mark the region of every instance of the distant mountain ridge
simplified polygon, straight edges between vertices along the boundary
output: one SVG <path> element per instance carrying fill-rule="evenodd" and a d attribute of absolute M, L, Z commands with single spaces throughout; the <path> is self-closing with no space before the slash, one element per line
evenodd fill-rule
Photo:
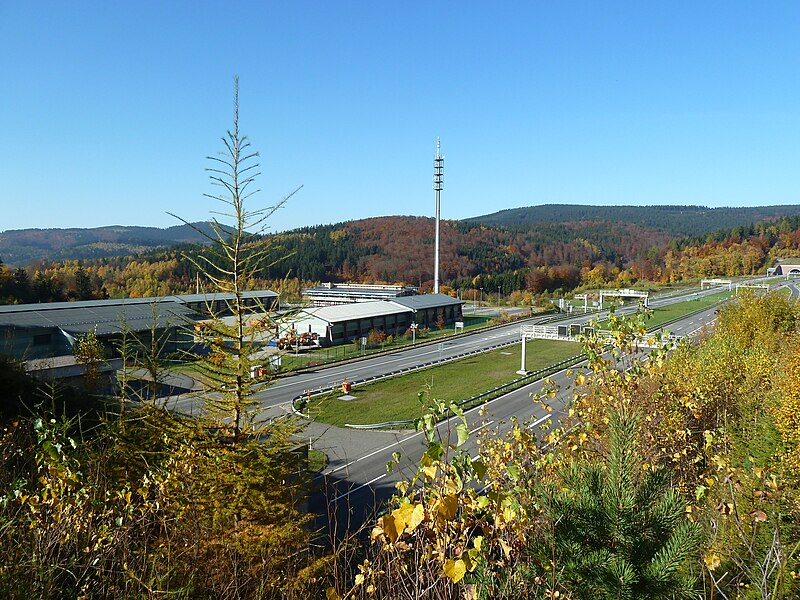
<path fill-rule="evenodd" d="M 536 206 L 506 209 L 490 214 L 464 219 L 465 222 L 494 226 L 518 228 L 547 223 L 558 223 L 588 221 L 605 221 L 630 223 L 649 229 L 663 231 L 674 237 L 696 237 L 722 229 L 728 229 L 757 222 L 771 221 L 784 216 L 800 215 L 800 205 L 782 205 L 732 208 L 728 207 L 714 208 L 692 205 L 608 206 L 545 204 Z"/>
<path fill-rule="evenodd" d="M 39 260 L 56 260 L 85 259 L 137 254 L 150 250 L 185 243 L 204 243 L 208 240 L 193 227 L 203 232 L 210 232 L 208 223 L 200 222 L 189 225 L 185 224 L 164 228 L 132 226 L 108 226 L 95 228 L 37 229 L 8 230 L 0 233 L 0 257 L 4 263 L 13 266 L 23 266 Z"/>
<path fill-rule="evenodd" d="M 526 247 L 524 254 L 537 256 L 544 262 L 572 262 L 603 257 L 610 260 L 639 253 L 649 246 L 686 238 L 699 239 L 715 232 L 800 214 L 800 204 L 737 208 L 712 208 L 701 206 L 602 206 L 547 204 L 509 209 L 446 224 L 443 236 L 451 229 L 469 238 L 452 239 L 451 260 L 473 259 L 487 252 L 487 245 L 503 246 L 512 243 Z M 412 281 L 427 277 L 427 247 L 432 243 L 432 229 L 426 217 L 396 217 L 355 220 L 328 226 L 315 225 L 277 234 L 279 243 L 288 245 L 287 254 L 295 254 L 299 262 L 290 270 L 307 279 L 320 279 L 333 276 L 335 272 L 402 278 L 410 275 L 392 263 L 399 261 L 394 255 L 416 256 L 421 268 L 411 269 Z M 87 229 L 29 229 L 0 232 L 0 260 L 11 266 L 24 266 L 40 260 L 51 261 L 97 259 L 144 254 L 182 244 L 203 244 L 208 240 L 190 226 L 183 224 L 167 228 L 128 226 L 111 226 Z M 348 231 L 347 240 L 327 248 L 330 242 L 323 239 L 335 230 Z M 497 230 L 493 235 L 468 232 L 477 227 L 486 227 Z M 199 222 L 192 226 L 209 233 L 209 223 Z M 400 251 L 395 247 L 398 240 L 405 249 Z M 282 268 L 295 261 L 281 261 Z"/>

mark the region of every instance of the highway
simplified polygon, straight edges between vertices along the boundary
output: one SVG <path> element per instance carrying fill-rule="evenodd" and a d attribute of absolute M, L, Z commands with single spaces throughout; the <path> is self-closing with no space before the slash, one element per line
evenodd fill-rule
<path fill-rule="evenodd" d="M 312 511 L 326 516 L 324 524 L 352 529 L 393 493 L 395 482 L 414 472 L 424 448 L 423 434 L 407 430 L 357 430 L 336 427 L 314 422 L 305 422 L 301 433 L 314 449 L 323 451 L 328 458 L 327 466 L 316 480 L 318 487 L 309 505 Z M 440 343 L 409 348 L 396 352 L 282 378 L 255 394 L 258 404 L 256 420 L 274 419 L 290 413 L 292 398 L 311 390 L 340 385 L 345 378 L 351 381 L 379 376 L 433 361 L 445 360 L 459 354 L 489 348 L 505 343 L 519 343 L 521 321 L 507 325 L 447 339 Z M 537 422 L 551 418 L 558 419 L 569 398 L 566 390 L 550 404 L 555 408 L 551 416 L 530 399 L 544 384 L 539 381 L 487 403 L 489 419 L 482 423 L 477 407 L 467 413 L 469 429 L 473 434 L 488 427 L 501 434 L 508 430 L 510 417 Z M 692 335 L 715 318 L 715 309 L 711 308 L 670 325 L 668 330 L 678 335 Z M 650 307 L 655 308 L 717 293 L 719 288 L 700 291 L 696 289 L 650 299 Z M 184 395 L 170 401 L 170 407 L 191 414 L 202 407 L 196 396 Z M 608 315 L 608 310 L 599 315 L 574 313 L 559 322 L 563 324 L 582 324 Z M 396 451 L 401 455 L 401 468 L 390 475 L 385 467 Z M 569 385 L 565 372 L 550 377 L 564 389 Z M 618 315 L 638 310 L 637 302 L 615 309 Z M 444 421 L 438 426 L 442 432 L 455 425 L 452 421 Z M 532 324 L 549 320 L 552 315 L 523 321 Z M 465 448 L 475 455 L 472 437 Z"/>
<path fill-rule="evenodd" d="M 388 354 L 370 357 L 358 361 L 321 368 L 312 372 L 301 373 L 281 378 L 255 393 L 254 397 L 259 406 L 258 419 L 272 419 L 281 417 L 291 412 L 291 400 L 297 396 L 327 388 L 340 386 L 345 379 L 351 382 L 385 375 L 435 361 L 445 361 L 462 354 L 488 349 L 503 344 L 519 342 L 521 320 L 500 327 L 445 339 L 437 344 L 419 345 Z M 650 302 L 650 307 L 655 308 L 719 292 L 718 288 L 701 291 L 687 291 L 653 298 Z M 187 414 L 196 414 L 203 406 L 195 394 L 185 394 L 170 400 L 169 407 Z M 593 319 L 603 319 L 609 312 L 604 310 L 600 315 L 575 313 L 563 316 L 559 323 L 565 324 L 569 323 L 584 324 Z M 624 314 L 636 311 L 639 304 L 631 303 L 626 306 L 617 308 L 617 314 Z M 553 316 L 548 315 L 528 320 L 524 323 L 535 324 L 551 320 Z"/>
<path fill-rule="evenodd" d="M 352 431 L 310 422 L 306 430 L 313 447 L 326 453 L 330 459 L 326 468 L 317 478 L 319 488 L 311 507 L 316 512 L 327 515 L 327 523 L 357 525 L 393 494 L 395 482 L 414 474 L 420 458 L 425 449 L 423 433 L 411 431 Z M 466 413 L 469 430 L 473 435 L 484 428 L 502 436 L 510 427 L 511 418 L 538 424 L 550 419 L 558 420 L 571 396 L 566 370 L 550 377 L 562 390 L 556 398 L 548 403 L 555 409 L 550 414 L 531 399 L 545 385 L 541 380 L 487 403 L 484 419 L 480 415 L 480 406 Z M 669 325 L 670 332 L 679 336 L 693 336 L 716 319 L 716 306 L 687 317 Z M 386 465 L 397 451 L 401 456 L 400 467 L 391 474 L 387 472 Z M 445 438 L 449 428 L 454 429 L 456 422 L 452 419 L 439 424 L 440 434 Z M 473 456 L 478 453 L 472 436 L 463 448 Z M 513 334 L 518 336 L 518 324 Z"/>
<path fill-rule="evenodd" d="M 304 421 L 301 435 L 313 448 L 324 452 L 328 458 L 326 468 L 315 480 L 316 486 L 309 505 L 310 511 L 324 516 L 320 524 L 335 530 L 340 534 L 359 525 L 394 492 L 396 482 L 413 474 L 425 448 L 423 434 L 408 430 L 357 430 Z M 254 416 L 257 421 L 283 417 L 291 413 L 291 400 L 295 397 L 322 388 L 339 386 L 344 379 L 354 381 L 380 376 L 426 363 L 444 361 L 460 354 L 520 342 L 520 323 L 534 324 L 552 320 L 551 315 L 511 323 L 500 327 L 445 339 L 438 343 L 407 348 L 393 353 L 369 357 L 345 364 L 340 364 L 282 378 L 255 393 L 258 407 Z M 478 407 L 467 412 L 469 430 L 473 435 L 484 428 L 502 436 L 509 428 L 511 418 L 540 424 L 550 419 L 558 420 L 570 398 L 567 374 L 563 371 L 551 377 L 563 391 L 550 403 L 554 412 L 548 413 L 530 399 L 540 391 L 544 382 L 536 382 L 486 403 L 487 415 L 482 421 Z M 693 336 L 716 319 L 716 306 L 674 322 L 667 329 L 678 336 Z M 650 300 L 650 308 L 656 308 L 718 293 L 722 289 L 718 287 L 704 290 L 692 289 L 655 297 Z M 170 399 L 169 407 L 188 414 L 201 410 L 202 404 L 195 395 L 187 394 Z M 583 315 L 579 310 L 570 315 L 563 315 L 560 324 L 584 324 L 593 319 L 602 319 L 609 313 Z M 386 466 L 396 451 L 401 455 L 400 467 L 389 475 Z M 792 297 L 800 295 L 795 281 L 779 282 L 778 287 L 787 287 Z M 615 308 L 618 315 L 637 311 L 638 302 Z M 456 427 L 452 419 L 439 424 L 440 433 L 446 437 L 448 428 Z M 475 438 L 471 437 L 464 449 L 476 456 Z"/>

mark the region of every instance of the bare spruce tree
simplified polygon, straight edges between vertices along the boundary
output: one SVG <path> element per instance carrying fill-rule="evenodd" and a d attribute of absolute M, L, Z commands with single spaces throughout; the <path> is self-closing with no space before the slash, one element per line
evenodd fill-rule
<path fill-rule="evenodd" d="M 271 307 L 254 301 L 246 302 L 246 293 L 260 270 L 277 262 L 272 252 L 271 244 L 260 236 L 266 231 L 268 218 L 303 186 L 296 189 L 274 205 L 266 208 L 250 209 L 247 201 L 260 190 L 254 188 L 259 173 L 258 153 L 252 150 L 246 135 L 239 131 L 239 117 L 238 76 L 234 76 L 234 111 L 233 126 L 222 139 L 224 149 L 216 156 L 206 157 L 212 164 L 207 170 L 218 192 L 204 195 L 221 203 L 222 208 L 212 213 L 209 233 L 195 228 L 212 243 L 198 258 L 188 257 L 211 287 L 210 291 L 225 294 L 225 310 L 216 310 L 209 299 L 206 304 L 211 318 L 201 326 L 200 336 L 210 352 L 203 360 L 206 376 L 214 383 L 206 401 L 211 415 L 226 420 L 234 441 L 239 442 L 249 409 L 253 407 L 251 369 L 260 338 L 274 328 L 269 317 L 259 318 L 263 314 L 269 314 Z M 232 315 L 231 319 L 223 320 L 223 314 Z"/>

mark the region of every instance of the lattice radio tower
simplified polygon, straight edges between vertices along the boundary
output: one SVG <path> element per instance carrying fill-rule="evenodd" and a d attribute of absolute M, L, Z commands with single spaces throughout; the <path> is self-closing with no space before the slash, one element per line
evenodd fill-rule
<path fill-rule="evenodd" d="M 435 243 L 434 276 L 434 293 L 439 293 L 439 264 L 440 242 L 440 194 L 443 188 L 443 172 L 444 158 L 440 153 L 440 141 L 437 136 L 437 153 L 434 162 L 434 170 L 433 187 L 435 191 Z"/>

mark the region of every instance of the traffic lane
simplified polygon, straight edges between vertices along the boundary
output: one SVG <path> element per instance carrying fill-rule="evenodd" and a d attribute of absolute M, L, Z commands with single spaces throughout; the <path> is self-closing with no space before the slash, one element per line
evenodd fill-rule
<path fill-rule="evenodd" d="M 513 425 L 513 421 L 556 427 L 566 412 L 573 393 L 572 386 L 573 378 L 567 371 L 579 371 L 582 365 L 571 369 L 565 369 L 549 379 L 558 391 L 555 398 L 546 400 L 547 408 L 538 399 L 544 388 L 551 384 L 541 380 L 492 401 L 486 405 L 472 409 L 466 413 L 467 421 L 471 436 L 462 449 L 473 456 L 477 456 L 476 433 L 489 427 L 495 436 L 505 435 Z M 348 466 L 349 476 L 343 487 L 337 486 L 337 498 L 348 500 L 357 504 L 365 502 L 381 488 L 386 486 L 391 487 L 409 473 L 413 474 L 426 447 L 423 432 L 418 432 L 397 443 L 375 450 L 369 455 Z M 695 334 L 712 323 L 716 310 L 712 308 L 676 324 L 676 331 L 682 331 L 684 335 Z M 458 421 L 455 417 L 441 423 L 437 429 L 442 438 L 447 439 L 448 434 L 452 436 Z M 393 473 L 388 473 L 386 467 L 394 452 L 401 452 L 401 467 Z M 698 317 L 704 322 L 697 322 Z"/>
<path fill-rule="evenodd" d="M 481 350 L 498 344 L 513 343 L 519 340 L 520 323 L 516 322 L 490 331 L 481 331 L 466 335 L 444 340 L 439 344 L 409 348 L 390 355 L 368 358 L 349 364 L 332 366 L 315 372 L 294 375 L 280 379 L 254 394 L 259 412 L 272 407 L 275 411 L 264 413 L 267 418 L 276 418 L 291 411 L 291 400 L 299 395 L 328 387 L 338 387 L 346 379 L 355 380 L 381 376 L 397 371 L 416 367 L 427 362 L 450 359 L 460 354 Z M 202 402 L 196 395 L 188 394 L 170 400 L 169 407 L 187 414 L 197 414 L 202 411 Z M 684 293 L 666 298 L 655 299 L 651 302 L 655 307 L 681 302 L 698 294 L 705 295 L 717 293 L 714 289 L 694 293 L 691 289 Z M 592 320 L 602 320 L 608 316 L 608 310 L 598 314 L 578 315 L 567 315 L 560 323 L 586 324 Z M 638 310 L 638 303 L 617 309 L 617 314 L 629 314 Z M 527 322 L 533 324 L 552 319 L 549 315 Z"/>
<path fill-rule="evenodd" d="M 520 322 L 516 322 L 489 332 L 477 332 L 464 336 L 444 340 L 439 344 L 402 350 L 397 353 L 381 357 L 367 358 L 356 363 L 329 367 L 317 372 L 291 376 L 283 379 L 256 394 L 257 400 L 264 406 L 277 405 L 288 402 L 302 393 L 340 385 L 345 379 L 356 380 L 385 375 L 394 371 L 415 367 L 425 363 L 441 359 L 446 360 L 467 352 L 482 350 L 497 344 L 516 342 L 519 337 Z M 577 315 L 566 315 L 560 323 L 586 324 L 592 320 L 601 320 L 608 317 L 608 310 L 599 314 Z M 688 291 L 682 294 L 654 301 L 660 306 L 681 302 L 698 294 L 705 295 L 715 293 L 719 290 L 706 290 L 702 292 Z M 638 303 L 616 309 L 618 314 L 629 314 L 638 310 Z M 549 320 L 551 316 L 526 321 L 532 325 Z"/>
<path fill-rule="evenodd" d="M 347 498 L 356 503 L 366 502 L 379 486 L 393 486 L 397 481 L 405 480 L 414 475 L 427 446 L 424 432 L 413 432 L 405 437 L 373 451 L 347 464 L 327 469 L 318 481 L 333 478 L 336 493 L 329 493 L 334 499 L 341 500 Z M 571 378 L 566 369 L 550 378 L 560 389 L 559 394 L 548 402 L 553 412 L 534 399 L 549 384 L 540 380 L 466 412 L 465 416 L 470 437 L 460 449 L 474 458 L 478 455 L 477 441 L 481 430 L 491 431 L 493 436 L 504 435 L 513 427 L 512 419 L 539 425 L 552 418 L 557 423 L 571 397 Z M 456 427 L 460 422 L 459 418 L 453 417 L 438 423 L 437 428 L 438 439 L 456 441 Z M 394 462 L 395 453 L 399 454 L 400 460 L 391 473 L 387 471 L 387 463 Z"/>
<path fill-rule="evenodd" d="M 295 375 L 281 379 L 256 395 L 257 399 L 264 405 L 285 402 L 308 390 L 316 390 L 327 387 L 340 385 L 346 379 L 355 380 L 384 375 L 393 371 L 414 367 L 435 360 L 448 359 L 463 353 L 485 349 L 499 343 L 514 342 L 519 336 L 520 323 L 516 322 L 487 332 L 476 332 L 465 336 L 446 338 L 439 344 L 401 350 L 393 354 L 380 357 L 366 358 L 356 363 L 328 367 L 317 372 Z M 592 320 L 605 319 L 608 315 L 608 310 L 598 314 L 574 315 L 565 315 L 561 323 L 585 324 Z M 683 294 L 655 301 L 660 306 L 680 302 L 692 297 L 696 292 L 687 292 Z M 637 303 L 616 309 L 618 314 L 630 314 L 639 309 Z M 534 324 L 549 320 L 551 315 L 526 322 Z M 715 290 L 706 290 L 703 295 L 717 292 Z"/>
<path fill-rule="evenodd" d="M 440 344 L 415 346 L 390 354 L 366 358 L 346 364 L 336 365 L 313 372 L 287 376 L 270 383 L 262 389 L 254 392 L 253 397 L 258 403 L 260 409 L 283 405 L 288 406 L 292 399 L 310 390 L 311 392 L 328 387 L 338 387 L 345 379 L 356 380 L 384 375 L 440 359 L 445 360 L 469 352 L 483 349 L 499 344 L 510 343 L 519 338 L 519 322 L 488 331 L 477 332 L 463 336 L 443 339 Z M 186 394 L 169 400 L 169 407 L 188 414 L 196 414 L 203 406 L 198 394 Z"/>
<path fill-rule="evenodd" d="M 497 332 L 479 339 L 471 340 L 467 343 L 458 343 L 454 340 L 448 340 L 432 346 L 426 346 L 403 351 L 399 353 L 366 359 L 345 365 L 331 367 L 315 373 L 295 375 L 279 380 L 253 396 L 263 407 L 288 402 L 293 398 L 310 390 L 312 392 L 329 387 L 339 387 L 346 379 L 351 381 L 386 375 L 394 372 L 417 367 L 426 363 L 450 359 L 469 352 L 483 350 L 494 345 L 515 343 L 519 338 L 519 324 L 513 330 Z"/>
<path fill-rule="evenodd" d="M 352 526 L 359 527 L 380 512 L 395 492 L 397 481 L 410 481 L 418 471 L 421 458 L 427 448 L 424 435 L 420 433 L 359 463 L 348 479 L 335 473 L 326 477 L 320 488 L 320 493 L 326 500 L 328 514 L 336 517 L 336 522 L 326 524 L 334 527 L 346 521 Z M 513 426 L 511 417 L 533 428 L 540 438 L 545 434 L 539 427 L 548 425 L 551 420 L 555 425 L 564 416 L 571 394 L 566 381 L 561 381 L 563 389 L 551 403 L 553 411 L 549 411 L 531 398 L 544 387 L 544 382 L 539 382 L 530 389 L 517 390 L 503 398 L 507 401 L 497 405 L 488 415 L 481 415 L 479 409 L 470 412 L 467 416 L 471 438 L 458 450 L 466 453 L 474 459 L 480 454 L 477 443 L 481 430 L 488 430 L 494 438 L 504 436 Z M 443 440 L 456 439 L 455 420 L 451 418 L 450 423 L 441 423 L 438 429 Z M 395 451 L 400 454 L 400 460 L 391 471 L 387 470 L 387 462 L 394 462 L 392 455 Z M 316 505 L 321 505 L 318 497 Z"/>
<path fill-rule="evenodd" d="M 537 419 L 545 415 L 538 408 L 537 404 L 531 400 L 531 394 L 538 394 L 544 382 L 538 381 L 494 400 L 482 406 L 488 408 L 491 419 L 500 422 L 516 417 L 520 419 L 531 418 Z M 683 319 L 675 323 L 672 332 L 677 335 L 687 335 L 694 334 L 712 322 L 716 317 L 716 310 L 712 307 L 700 313 Z M 565 376 L 566 371 L 574 370 L 579 367 L 573 367 L 564 370 L 549 378 L 563 390 L 570 383 Z M 466 413 L 470 419 L 469 425 L 472 429 L 480 424 L 473 418 L 482 407 L 477 407 Z M 399 440 L 380 450 L 387 452 L 387 456 L 391 454 L 391 449 L 397 450 L 401 444 Z M 375 459 L 376 463 L 385 464 L 385 455 Z M 378 456 L 378 450 L 370 449 L 370 456 Z M 360 484 L 367 480 L 363 477 L 359 477 Z M 556 402 L 554 409 L 559 408 Z M 341 468 L 342 462 L 336 466 Z M 422 434 L 414 434 L 418 437 Z M 435 388 L 433 392 L 435 398 Z"/>
<path fill-rule="evenodd" d="M 705 328 L 712 326 L 717 319 L 718 307 L 711 307 L 701 312 L 684 318 L 672 324 L 666 328 L 669 333 L 681 337 L 692 336 Z"/>

